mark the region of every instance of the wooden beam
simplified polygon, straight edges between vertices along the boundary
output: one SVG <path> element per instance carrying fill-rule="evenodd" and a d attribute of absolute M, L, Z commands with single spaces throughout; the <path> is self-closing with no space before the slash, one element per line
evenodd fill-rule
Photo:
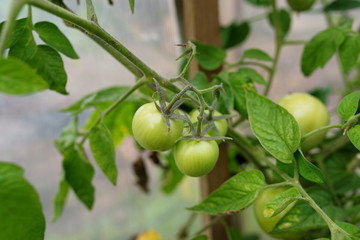
<path fill-rule="evenodd" d="M 185 37 L 186 40 L 192 40 L 220 47 L 221 45 L 219 18 L 218 0 L 183 0 L 184 23 Z M 201 186 L 202 198 L 206 197 L 215 190 L 225 181 L 230 177 L 228 167 L 227 144 L 220 144 L 220 154 L 219 159 L 213 171 L 207 175 L 201 178 Z M 226 240 L 227 238 L 224 227 L 220 224 L 215 224 L 207 233 L 210 240 Z M 189 69 L 190 80 L 200 69 L 200 68 L 196 61 L 193 61 Z M 204 216 L 204 225 L 208 224 L 211 220 L 211 216 Z M 212 75 L 214 71 L 204 71 L 208 77 Z M 219 69 L 215 72 L 219 72 L 222 69 Z"/>

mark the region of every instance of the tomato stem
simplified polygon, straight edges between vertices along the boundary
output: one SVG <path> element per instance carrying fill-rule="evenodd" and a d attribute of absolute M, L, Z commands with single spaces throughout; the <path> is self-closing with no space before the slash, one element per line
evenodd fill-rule
<path fill-rule="evenodd" d="M 301 139 L 301 144 L 308 138 L 318 133 L 329 129 L 336 128 L 343 128 L 343 125 L 341 124 L 336 124 L 332 125 L 329 125 L 321 127 L 310 132 L 304 135 Z"/>

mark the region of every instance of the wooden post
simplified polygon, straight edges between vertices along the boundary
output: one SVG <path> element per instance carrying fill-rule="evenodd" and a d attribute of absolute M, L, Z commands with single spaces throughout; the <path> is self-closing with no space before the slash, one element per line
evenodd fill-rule
<path fill-rule="evenodd" d="M 194 40 L 206 44 L 208 44 L 220 47 L 221 45 L 220 30 L 219 19 L 218 0 L 183 0 L 184 26 L 186 40 Z M 201 184 L 202 198 L 206 197 L 215 190 L 225 181 L 230 177 L 228 169 L 227 149 L 226 144 L 220 144 L 220 154 L 218 162 L 211 173 L 201 178 Z M 224 227 L 220 224 L 215 224 L 208 232 L 209 240 L 225 240 L 227 239 Z M 194 60 L 189 69 L 190 80 L 200 68 Z M 211 217 L 205 215 L 204 220 L 205 225 L 211 221 Z M 209 72 L 203 71 L 209 76 L 215 72 Z M 220 71 L 219 68 L 215 73 Z"/>

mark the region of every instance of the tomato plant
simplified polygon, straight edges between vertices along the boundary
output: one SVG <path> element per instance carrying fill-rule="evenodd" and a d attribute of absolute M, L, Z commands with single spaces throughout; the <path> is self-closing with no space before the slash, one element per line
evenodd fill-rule
<path fill-rule="evenodd" d="M 162 76 L 159 69 L 153 69 L 101 26 L 92 0 L 75 10 L 67 6 L 63 0 L 12 0 L 7 20 L 0 24 L 0 92 L 7 95 L 24 96 L 48 90 L 65 96 L 69 94 L 63 58 L 79 59 L 70 41 L 54 23 L 33 18 L 32 9 L 37 8 L 62 19 L 66 26 L 74 28 L 91 38 L 134 76 L 134 83 L 127 86 L 113 86 L 91 92 L 64 109 L 71 119 L 61 132 L 55 144 L 61 158 L 59 187 L 54 199 L 53 222 L 61 217 L 71 190 L 86 208 L 93 209 L 95 200 L 94 168 L 99 169 L 113 186 L 118 183 L 117 148 L 128 135 L 139 143 L 137 158 L 133 165 L 137 186 L 146 192 L 153 190 L 154 185 L 149 186 L 149 177 L 158 174 L 159 185 L 165 194 L 174 193 L 186 176 L 199 177 L 209 173 L 203 180 L 210 184 L 226 176 L 227 180 L 216 184 L 217 188 L 192 207 L 182 206 L 191 212 L 189 219 L 177 228 L 180 233 L 169 239 L 207 239 L 203 232 L 217 223 L 222 224 L 228 239 L 248 239 L 255 236 L 246 236 L 246 230 L 238 226 L 230 226 L 224 218 L 231 214 L 243 219 L 243 211 L 254 205 L 254 212 L 262 231 L 277 238 L 310 240 L 315 239 L 360 240 L 360 162 L 359 158 L 360 142 L 359 106 L 360 94 L 360 43 L 359 22 L 348 12 L 360 7 L 359 1 L 323 0 L 314 6 L 315 0 L 287 0 L 289 6 L 296 11 L 306 11 L 313 7 L 312 16 L 324 14 L 328 26 L 320 29 L 310 39 L 293 27 L 292 21 L 298 13 L 282 8 L 279 0 L 243 1 L 244 5 L 259 9 L 260 13 L 224 26 L 210 26 L 215 29 L 214 36 L 198 38 L 176 45 L 182 48 L 180 71 L 171 77 Z M 44 239 L 46 221 L 36 189 L 24 178 L 24 170 L 14 163 L 0 162 L 0 230 L 0 239 Z M 292 93 L 275 102 L 279 77 L 278 71 L 288 67 L 281 58 L 294 44 L 301 53 L 300 66 L 304 89 L 292 89 L 296 84 L 279 84 L 289 92 L 309 89 L 309 93 Z M 176 12 L 195 13 L 197 17 L 178 25 L 203 33 L 208 32 L 197 24 L 212 22 L 201 14 L 206 10 L 218 8 L 215 1 L 182 1 L 185 7 Z M 258 21 L 264 22 L 273 36 L 272 47 L 267 50 L 264 45 L 256 46 L 257 41 L 249 40 L 252 30 L 258 28 Z M 194 219 L 200 214 L 215 216 L 209 224 L 193 232 Z M 323 85 L 311 90 L 310 77 L 317 71 L 317 78 L 328 80 L 330 75 L 333 87 Z M 159 230 L 144 232 L 140 228 L 131 236 L 160 238 Z M 229 58 L 228 50 L 238 47 L 247 41 L 254 45 L 248 49 L 244 45 Z M 131 10 L 136 17 L 135 0 L 129 0 Z M 202 6 L 199 2 L 213 6 L 195 11 L 195 7 Z M 335 56 L 338 66 L 326 64 Z M 198 40 L 215 40 L 216 46 Z M 330 68 L 338 72 L 334 74 L 323 74 Z M 218 149 L 217 141 L 226 141 Z M 20 12 L 27 17 L 17 19 Z M 21 10 L 28 6 L 27 14 Z M 337 111 L 327 111 L 326 106 Z M 81 17 L 84 10 L 88 16 Z M 141 50 L 147 51 L 144 43 Z M 220 155 L 220 164 L 215 168 Z"/>
<path fill-rule="evenodd" d="M 295 118 L 300 127 L 301 135 L 303 136 L 312 131 L 325 126 L 329 125 L 329 114 L 325 105 L 321 101 L 307 93 L 292 93 L 287 95 L 280 99 L 278 103 L 292 114 Z M 326 134 L 326 130 L 315 134 L 306 139 L 302 144 L 302 148 L 305 152 L 319 145 L 323 140 Z"/>
<path fill-rule="evenodd" d="M 218 159 L 219 153 L 219 149 L 215 141 L 210 141 L 188 140 L 182 140 L 177 143 L 175 147 L 174 153 L 175 161 L 180 171 L 186 175 L 193 177 L 197 177 L 202 176 L 210 172 L 214 167 Z"/>
<path fill-rule="evenodd" d="M 154 151 L 165 151 L 170 149 L 174 145 L 176 140 L 182 136 L 183 128 L 183 124 L 182 120 L 176 119 L 170 119 L 170 129 L 169 131 L 164 119 L 159 111 L 156 107 L 154 103 L 147 103 L 140 107 L 136 112 L 133 119 L 132 124 L 133 134 L 136 141 L 142 146 L 147 149 Z"/>

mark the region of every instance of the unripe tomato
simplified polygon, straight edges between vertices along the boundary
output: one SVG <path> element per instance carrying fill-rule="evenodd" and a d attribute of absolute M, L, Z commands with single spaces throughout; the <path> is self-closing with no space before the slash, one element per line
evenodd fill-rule
<path fill-rule="evenodd" d="M 175 161 L 180 171 L 184 174 L 193 177 L 197 177 L 202 176 L 208 173 L 212 170 L 216 163 L 218 159 L 219 153 L 219 149 L 217 144 L 215 140 L 210 141 L 196 140 L 180 140 L 175 146 L 174 155 Z"/>
<path fill-rule="evenodd" d="M 183 124 L 182 120 L 176 119 L 170 119 L 170 133 L 161 113 L 157 109 L 153 102 L 142 105 L 136 112 L 133 118 L 132 125 L 132 129 L 135 140 L 143 147 L 150 150 L 155 151 L 165 151 L 170 149 L 174 145 L 176 140 L 182 136 L 183 128 Z"/>
<path fill-rule="evenodd" d="M 222 119 L 214 122 L 216 127 L 220 134 L 220 136 L 225 136 L 227 131 L 228 126 L 227 123 L 226 119 Z M 197 116 L 199 115 L 199 111 L 197 110 L 196 110 L 191 113 L 190 118 L 191 122 L 194 123 L 198 121 Z M 214 131 L 212 128 L 207 134 L 211 136 L 218 136 Z M 222 114 L 217 111 L 215 111 L 213 112 L 214 116 L 219 116 Z M 204 112 L 207 114 L 210 112 L 207 110 Z"/>
<path fill-rule="evenodd" d="M 285 96 L 281 99 L 278 103 L 292 114 L 296 120 L 299 125 L 302 136 L 318 128 L 325 126 L 329 124 L 329 114 L 325 106 L 321 101 L 309 94 L 305 93 L 293 93 Z M 302 151 L 307 151 L 315 147 L 321 143 L 326 135 L 326 131 L 322 131 L 310 137 L 305 140 L 302 146 Z"/>
<path fill-rule="evenodd" d="M 285 208 L 282 212 L 277 215 L 273 217 L 268 218 L 264 216 L 264 210 L 266 209 L 266 205 L 273 199 L 288 189 L 289 188 L 283 187 L 278 188 L 267 188 L 262 191 L 259 195 L 254 204 L 254 211 L 257 222 L 264 232 L 268 233 L 269 235 L 275 238 L 288 239 L 295 239 L 300 238 L 303 234 L 292 233 L 280 234 L 276 235 L 269 234 L 281 219 L 286 215 L 288 211 L 292 209 L 295 203 L 291 204 Z"/>
<path fill-rule="evenodd" d="M 298 11 L 305 11 L 310 9 L 316 1 L 317 0 L 287 0 L 288 4 L 293 10 Z"/>

